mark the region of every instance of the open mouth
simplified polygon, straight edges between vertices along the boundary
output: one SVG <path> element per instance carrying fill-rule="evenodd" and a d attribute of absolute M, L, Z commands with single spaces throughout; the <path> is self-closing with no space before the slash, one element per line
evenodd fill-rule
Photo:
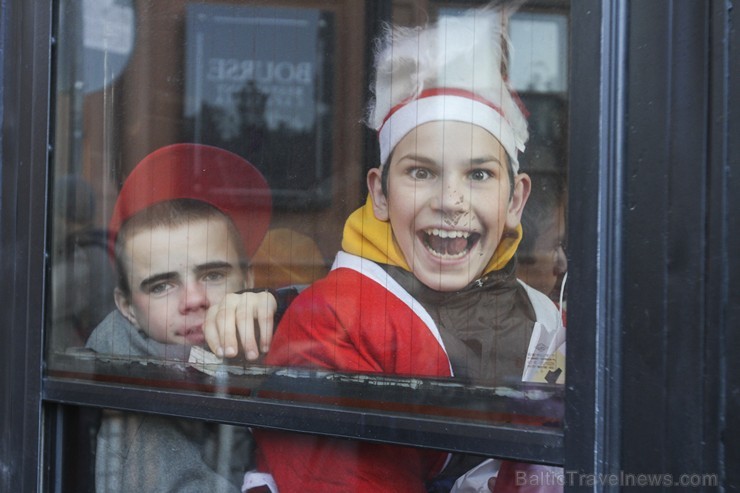
<path fill-rule="evenodd" d="M 420 234 L 421 240 L 429 252 L 436 256 L 445 259 L 456 259 L 464 257 L 475 245 L 480 239 L 481 235 L 475 232 L 446 230 L 434 228 L 424 230 Z"/>

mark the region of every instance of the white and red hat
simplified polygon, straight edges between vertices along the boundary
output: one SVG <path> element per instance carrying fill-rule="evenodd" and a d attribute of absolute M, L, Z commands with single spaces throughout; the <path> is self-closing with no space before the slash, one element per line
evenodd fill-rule
<path fill-rule="evenodd" d="M 508 41 L 505 32 L 505 20 L 510 13 L 500 9 L 485 8 L 471 10 L 460 16 L 442 17 L 436 24 L 422 28 L 393 27 L 388 29 L 376 52 L 374 98 L 368 113 L 368 124 L 378 132 L 381 158 L 381 163 L 385 163 L 396 145 L 411 129 L 428 122 L 446 120 L 468 122 L 486 129 L 500 142 L 510 157 L 514 172 L 518 172 L 518 153 L 524 151 L 528 135 L 526 119 L 519 100 L 509 88 L 503 76 L 502 47 Z"/>

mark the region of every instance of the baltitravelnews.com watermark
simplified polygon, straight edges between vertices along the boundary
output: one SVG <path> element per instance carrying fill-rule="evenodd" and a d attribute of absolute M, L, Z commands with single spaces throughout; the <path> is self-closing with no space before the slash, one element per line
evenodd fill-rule
<path fill-rule="evenodd" d="M 520 486 L 608 486 L 627 487 L 631 486 L 642 487 L 705 487 L 718 486 L 718 475 L 709 473 L 699 474 L 682 474 L 677 476 L 669 473 L 630 473 L 626 472 L 612 473 L 587 474 L 574 471 L 564 471 L 553 468 L 549 470 L 527 471 L 515 471 L 515 485 Z"/>

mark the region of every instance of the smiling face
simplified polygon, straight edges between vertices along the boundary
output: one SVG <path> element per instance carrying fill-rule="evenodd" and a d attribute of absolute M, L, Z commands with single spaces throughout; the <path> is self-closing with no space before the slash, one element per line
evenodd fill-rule
<path fill-rule="evenodd" d="M 529 178 L 522 173 L 516 176 L 512 195 L 506 154 L 499 141 L 483 128 L 467 123 L 452 121 L 435 121 L 418 126 L 404 137 L 394 149 L 389 163 L 387 196 L 383 193 L 381 171 L 373 168 L 368 175 L 368 184 L 373 201 L 375 215 L 379 220 L 390 221 L 395 239 L 415 277 L 428 287 L 440 291 L 452 291 L 461 289 L 480 276 L 491 259 L 506 229 L 514 229 L 519 223 L 523 207 L 529 192 Z"/>
<path fill-rule="evenodd" d="M 116 289 L 116 304 L 123 315 L 134 325 L 159 342 L 171 344 L 198 345 L 204 342 L 203 327 L 206 311 L 212 304 L 220 302 L 226 294 L 245 288 L 250 283 L 241 267 L 236 246 L 225 219 L 202 219 L 173 227 L 144 228 L 128 236 L 125 242 L 120 261 L 127 275 L 131 293 L 127 296 L 120 288 Z"/>

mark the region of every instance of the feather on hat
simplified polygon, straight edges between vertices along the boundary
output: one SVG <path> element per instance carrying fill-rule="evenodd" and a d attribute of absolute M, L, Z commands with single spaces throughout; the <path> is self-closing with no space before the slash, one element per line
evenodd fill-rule
<path fill-rule="evenodd" d="M 509 43 L 504 28 L 506 19 L 511 13 L 510 9 L 486 7 L 468 11 L 460 16 L 445 16 L 433 25 L 421 28 L 388 27 L 378 43 L 375 58 L 376 79 L 373 86 L 374 98 L 369 107 L 367 121 L 369 126 L 378 131 L 382 163 L 386 162 L 396 144 L 412 129 L 424 123 L 442 120 L 464 121 L 483 127 L 499 140 L 509 156 L 515 173 L 518 172 L 518 152 L 523 152 L 528 138 L 527 123 L 522 109 L 503 77 L 503 45 Z"/>

